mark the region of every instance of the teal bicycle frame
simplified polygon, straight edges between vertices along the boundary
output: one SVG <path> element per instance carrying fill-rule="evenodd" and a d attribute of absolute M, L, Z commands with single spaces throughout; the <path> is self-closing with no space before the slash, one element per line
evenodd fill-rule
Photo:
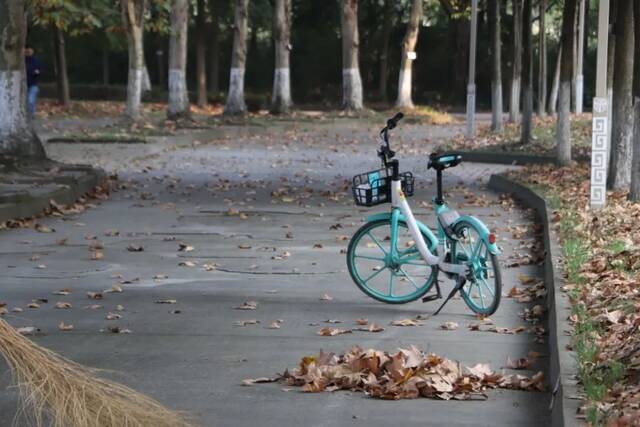
<path fill-rule="evenodd" d="M 392 262 L 398 262 L 401 255 L 398 251 L 397 245 L 398 227 L 399 222 L 406 222 L 419 253 L 410 256 L 404 260 L 422 257 L 429 265 L 436 266 L 442 271 L 464 277 L 468 274 L 468 267 L 463 264 L 446 263 L 445 258 L 449 250 L 447 235 L 441 224 L 437 220 L 437 230 L 438 236 L 436 237 L 431 229 L 415 218 L 401 188 L 401 180 L 391 181 L 392 211 L 378 214 L 367 217 L 367 221 L 381 220 L 390 218 L 391 228 L 391 243 L 390 256 Z M 482 240 L 492 254 L 497 255 L 501 253 L 495 243 L 491 243 L 489 239 L 490 232 L 484 223 L 474 216 L 459 216 L 450 227 L 455 228 L 455 224 L 461 221 L 465 221 L 474 225 L 478 231 Z M 450 210 L 445 202 L 434 197 L 433 202 L 434 211 L 437 217 Z M 424 235 L 429 241 L 425 241 Z"/>

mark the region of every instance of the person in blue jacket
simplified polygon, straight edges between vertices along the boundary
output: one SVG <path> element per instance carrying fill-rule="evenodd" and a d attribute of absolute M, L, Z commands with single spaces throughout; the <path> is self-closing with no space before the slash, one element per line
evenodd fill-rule
<path fill-rule="evenodd" d="M 34 54 L 34 48 L 28 45 L 25 48 L 25 62 L 27 86 L 27 112 L 32 117 L 35 115 L 37 98 L 39 90 L 38 84 L 39 78 L 42 72 L 42 67 L 40 62 Z"/>

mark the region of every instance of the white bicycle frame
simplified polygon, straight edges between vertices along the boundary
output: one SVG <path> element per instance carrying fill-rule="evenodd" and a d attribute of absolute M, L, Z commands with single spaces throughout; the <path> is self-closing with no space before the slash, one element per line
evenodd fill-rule
<path fill-rule="evenodd" d="M 420 231 L 415 218 L 403 192 L 401 186 L 401 180 L 392 180 L 391 185 L 392 207 L 400 209 L 409 228 L 409 230 L 422 257 L 429 265 L 437 265 L 441 271 L 457 274 L 462 276 L 466 275 L 468 268 L 462 264 L 454 264 L 445 262 L 445 258 L 447 250 L 446 245 L 446 240 L 440 242 L 441 249 L 438 255 L 434 255 L 429 249 Z"/>

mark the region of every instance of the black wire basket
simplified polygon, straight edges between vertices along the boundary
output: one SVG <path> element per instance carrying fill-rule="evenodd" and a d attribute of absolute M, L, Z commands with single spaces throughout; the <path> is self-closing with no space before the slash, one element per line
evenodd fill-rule
<path fill-rule="evenodd" d="M 391 192 L 391 169 L 385 168 L 353 176 L 353 180 L 352 191 L 356 205 L 369 207 L 385 203 L 389 203 L 392 201 Z M 399 174 L 401 182 L 401 187 L 405 196 L 409 197 L 413 195 L 414 189 L 414 178 L 411 172 L 404 172 Z"/>

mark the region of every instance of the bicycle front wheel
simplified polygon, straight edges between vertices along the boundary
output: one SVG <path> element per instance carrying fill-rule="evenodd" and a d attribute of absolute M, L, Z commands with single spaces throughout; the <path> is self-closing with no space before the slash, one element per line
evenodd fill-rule
<path fill-rule="evenodd" d="M 459 239 L 451 241 L 451 251 L 454 262 L 467 265 L 470 273 L 464 286 L 460 291 L 465 302 L 472 311 L 483 316 L 492 315 L 497 309 L 500 303 L 502 287 L 500 267 L 496 256 L 490 252 L 480 233 L 470 222 L 460 221 L 454 228 L 454 232 Z"/>
<path fill-rule="evenodd" d="M 427 264 L 420 254 L 406 223 L 401 221 L 398 224 L 398 238 L 396 244 L 398 255 L 397 259 L 391 259 L 391 223 L 390 218 L 367 223 L 358 230 L 350 241 L 347 253 L 347 263 L 350 274 L 357 286 L 367 295 L 381 302 L 396 304 L 411 302 L 419 298 L 427 292 L 435 282 L 437 274 L 437 269 Z"/>

